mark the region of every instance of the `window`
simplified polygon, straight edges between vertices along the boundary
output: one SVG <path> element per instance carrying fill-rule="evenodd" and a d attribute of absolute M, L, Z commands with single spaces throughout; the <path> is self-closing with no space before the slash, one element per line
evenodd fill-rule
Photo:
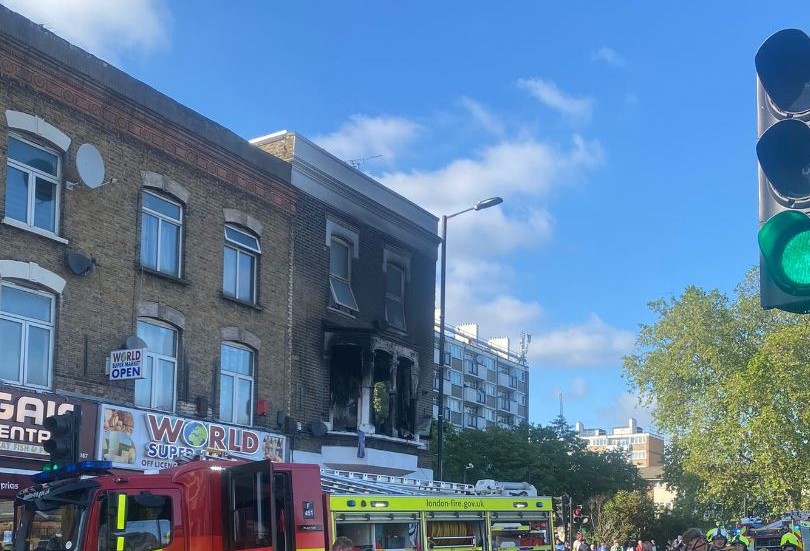
<path fill-rule="evenodd" d="M 385 301 L 386 320 L 392 326 L 398 329 L 405 330 L 404 303 L 404 270 L 400 267 L 394 264 L 388 263 L 386 271 L 386 294 Z"/>
<path fill-rule="evenodd" d="M 347 309 L 353 313 L 357 313 L 358 307 L 351 286 L 351 269 L 352 247 L 350 243 L 334 235 L 331 240 L 330 249 L 330 276 L 331 306 L 341 307 Z"/>
<path fill-rule="evenodd" d="M 437 391 L 439 390 L 440 380 L 440 375 L 439 370 L 435 370 L 434 373 L 433 385 L 433 389 Z"/>
<path fill-rule="evenodd" d="M 29 227 L 35 227 L 48 232 L 56 233 L 58 224 L 59 185 L 61 174 L 60 157 L 54 152 L 17 137 L 10 135 L 8 139 L 8 152 L 5 209 L 5 216 L 23 223 Z"/>
<path fill-rule="evenodd" d="M 173 411 L 174 405 L 177 363 L 177 332 L 168 326 L 153 320 L 149 321 L 139 320 L 137 324 L 137 335 L 147 343 L 147 359 L 145 373 L 145 377 L 135 381 L 135 405 L 169 411 Z"/>
<path fill-rule="evenodd" d="M 122 526 L 111 526 L 106 522 L 110 517 L 108 510 L 110 500 L 114 500 L 117 496 L 110 491 L 102 502 L 101 513 L 101 527 L 99 535 L 99 551 L 112 551 L 118 549 L 134 549 L 146 551 L 156 550 L 171 544 L 172 526 L 172 501 L 170 496 L 150 494 L 146 504 L 142 496 L 128 495 L 126 499 L 125 518 L 121 516 L 115 516 Z"/>
<path fill-rule="evenodd" d="M 6 381 L 27 386 L 49 387 L 51 382 L 53 344 L 54 340 L 54 297 L 49 294 L 5 283 L 0 286 L 0 352 L 0 378 Z"/>
<path fill-rule="evenodd" d="M 496 390 L 496 386 L 492 383 L 487 382 L 486 384 L 485 382 L 485 388 L 487 395 L 491 396 L 495 396 L 497 395 Z"/>
<path fill-rule="evenodd" d="M 462 382 L 462 377 L 460 373 L 456 371 L 450 371 L 450 380 L 452 384 L 457 386 L 461 386 Z"/>
<path fill-rule="evenodd" d="M 496 414 L 495 410 L 491 409 L 485 409 L 485 412 L 484 410 L 486 420 L 492 422 L 496 422 Z"/>
<path fill-rule="evenodd" d="M 254 235 L 226 223 L 225 228 L 225 236 L 223 282 L 223 292 L 226 296 L 247 302 L 256 303 L 256 280 L 257 258 L 261 252 L 258 238 Z"/>
<path fill-rule="evenodd" d="M 485 356 L 480 356 L 479 359 L 480 363 L 488 370 L 490 371 L 494 370 L 495 363 L 494 358 Z"/>
<path fill-rule="evenodd" d="M 251 424 L 253 407 L 252 403 L 253 393 L 253 352 L 245 347 L 234 343 L 222 343 L 220 355 L 221 369 L 220 402 L 219 407 L 221 420 L 245 425 Z"/>
<path fill-rule="evenodd" d="M 462 409 L 460 400 L 448 396 L 447 405 L 448 403 L 448 409 L 452 412 L 461 413 Z"/>
<path fill-rule="evenodd" d="M 183 207 L 178 203 L 144 190 L 142 195 L 141 240 L 141 265 L 147 268 L 180 278 L 180 260 L 183 217 Z"/>

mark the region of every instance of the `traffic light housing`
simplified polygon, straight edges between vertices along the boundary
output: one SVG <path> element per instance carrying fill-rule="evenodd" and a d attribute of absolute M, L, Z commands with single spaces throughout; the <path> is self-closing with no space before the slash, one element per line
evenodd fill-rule
<path fill-rule="evenodd" d="M 787 29 L 775 33 L 764 42 L 755 56 L 757 76 L 758 140 L 756 151 L 759 163 L 759 200 L 760 294 L 762 308 L 774 308 L 797 313 L 810 313 L 810 179 L 810 128 L 805 121 L 810 120 L 810 37 L 801 30 Z"/>
<path fill-rule="evenodd" d="M 61 414 L 48 417 L 44 420 L 44 426 L 50 433 L 50 438 L 43 443 L 43 447 L 50 456 L 50 462 L 54 465 L 61 466 L 79 462 L 79 432 L 81 424 L 81 410 L 77 405 L 74 410 Z"/>
<path fill-rule="evenodd" d="M 572 517 L 573 515 L 574 519 L 578 519 L 582 517 L 583 506 L 581 505 L 577 505 L 573 508 L 572 513 Z"/>

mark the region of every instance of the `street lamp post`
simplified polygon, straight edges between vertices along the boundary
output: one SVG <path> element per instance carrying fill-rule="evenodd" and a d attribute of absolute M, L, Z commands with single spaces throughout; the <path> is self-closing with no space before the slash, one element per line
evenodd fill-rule
<path fill-rule="evenodd" d="M 444 412 L 445 349 L 445 304 L 446 270 L 447 228 L 447 220 L 464 213 L 471 211 L 478 211 L 503 203 L 502 197 L 491 197 L 480 201 L 471 207 L 449 215 L 442 215 L 440 229 L 441 251 L 440 293 L 439 324 L 440 333 L 439 338 L 439 392 L 438 431 L 437 438 L 438 444 L 437 457 L 439 472 L 439 480 L 444 480 L 443 467 L 443 442 L 445 417 Z"/>

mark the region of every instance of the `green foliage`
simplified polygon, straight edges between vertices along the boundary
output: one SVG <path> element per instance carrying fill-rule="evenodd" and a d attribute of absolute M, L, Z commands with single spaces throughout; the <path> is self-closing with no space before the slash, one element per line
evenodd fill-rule
<path fill-rule="evenodd" d="M 655 405 L 655 425 L 672 437 L 666 455 L 665 479 L 679 488 L 678 510 L 685 515 L 704 513 L 708 519 L 726 521 L 743 515 L 743 500 L 762 503 L 774 511 L 803 507 L 801 492 L 810 482 L 810 410 L 802 406 L 810 399 L 810 386 L 805 383 L 806 366 L 810 365 L 810 327 L 801 316 L 760 309 L 757 293 L 757 274 L 753 269 L 731 297 L 690 286 L 678 297 L 657 300 L 649 305 L 657 319 L 651 325 L 642 325 L 634 353 L 624 359 L 625 374 L 647 405 Z"/>
<path fill-rule="evenodd" d="M 648 539 L 655 517 L 655 508 L 651 498 L 646 491 L 628 491 L 620 490 L 610 498 L 605 500 L 600 509 L 600 514 L 594 520 L 594 533 L 599 541 L 610 542 L 617 538 L 621 542 L 634 541 L 641 538 Z"/>
<path fill-rule="evenodd" d="M 504 481 L 526 481 L 534 485 L 540 495 L 559 496 L 565 494 L 572 496 L 574 502 L 583 503 L 590 497 L 597 495 L 610 495 L 619 490 L 634 490 L 646 487 L 636 468 L 630 464 L 618 452 L 598 453 L 586 451 L 584 442 L 578 438 L 563 418 L 559 418 L 549 425 L 524 424 L 515 429 L 492 428 L 485 431 L 471 430 L 458 431 L 446 424 L 444 448 L 445 460 L 445 478 L 450 481 L 462 482 L 465 478 L 465 466 L 472 464 L 472 468 L 466 469 L 466 480 L 471 483 L 481 479 L 492 479 Z"/>

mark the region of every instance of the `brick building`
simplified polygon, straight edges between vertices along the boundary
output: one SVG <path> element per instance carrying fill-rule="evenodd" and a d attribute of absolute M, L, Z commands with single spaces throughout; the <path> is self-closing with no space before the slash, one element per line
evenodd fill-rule
<path fill-rule="evenodd" d="M 294 303 L 293 348 L 295 389 L 291 409 L 312 422 L 297 438 L 295 460 L 321 463 L 334 468 L 407 475 L 427 466 L 427 449 L 421 437 L 428 433 L 432 416 L 433 336 L 432 314 L 434 306 L 436 254 L 439 240 L 436 234 L 437 218 L 299 135 L 285 131 L 252 140 L 252 144 L 292 163 L 292 186 L 303 192 L 298 201 L 293 258 Z"/>
<path fill-rule="evenodd" d="M 608 430 L 602 429 L 586 429 L 582 423 L 576 422 L 575 429 L 578 437 L 586 441 L 588 449 L 594 451 L 621 450 L 625 452 L 628 461 L 640 468 L 661 467 L 663 463 L 664 440 L 661 436 L 644 430 L 634 418 L 630 418 L 626 426 L 613 428 Z"/>
<path fill-rule="evenodd" d="M 323 460 L 358 454 L 358 428 L 367 433 L 365 466 L 400 464 L 403 471 L 429 467 L 426 449 L 417 436 L 428 392 L 420 390 L 432 371 L 433 282 L 436 254 L 435 218 L 374 183 L 353 187 L 332 179 L 362 176 L 322 151 L 318 154 L 335 166 L 324 172 L 323 189 L 345 188 L 336 201 L 302 185 L 292 163 L 281 160 L 0 5 L 0 159 L 7 166 L 0 180 L 0 410 L 0 525 L 5 521 L 20 474 L 41 469 L 45 416 L 82 406 L 82 457 L 110 459 L 119 468 L 150 469 L 171 465 L 177 457 L 213 448 L 252 458 Z M 120 378 L 112 351 L 141 350 L 139 379 Z M 332 407 L 335 384 L 345 373 L 359 379 L 358 385 L 340 387 L 339 412 Z M 357 303 L 354 313 L 348 304 L 347 289 Z M 396 454 L 399 462 L 387 463 L 387 453 Z M 331 252 L 342 246 L 343 261 Z"/>

